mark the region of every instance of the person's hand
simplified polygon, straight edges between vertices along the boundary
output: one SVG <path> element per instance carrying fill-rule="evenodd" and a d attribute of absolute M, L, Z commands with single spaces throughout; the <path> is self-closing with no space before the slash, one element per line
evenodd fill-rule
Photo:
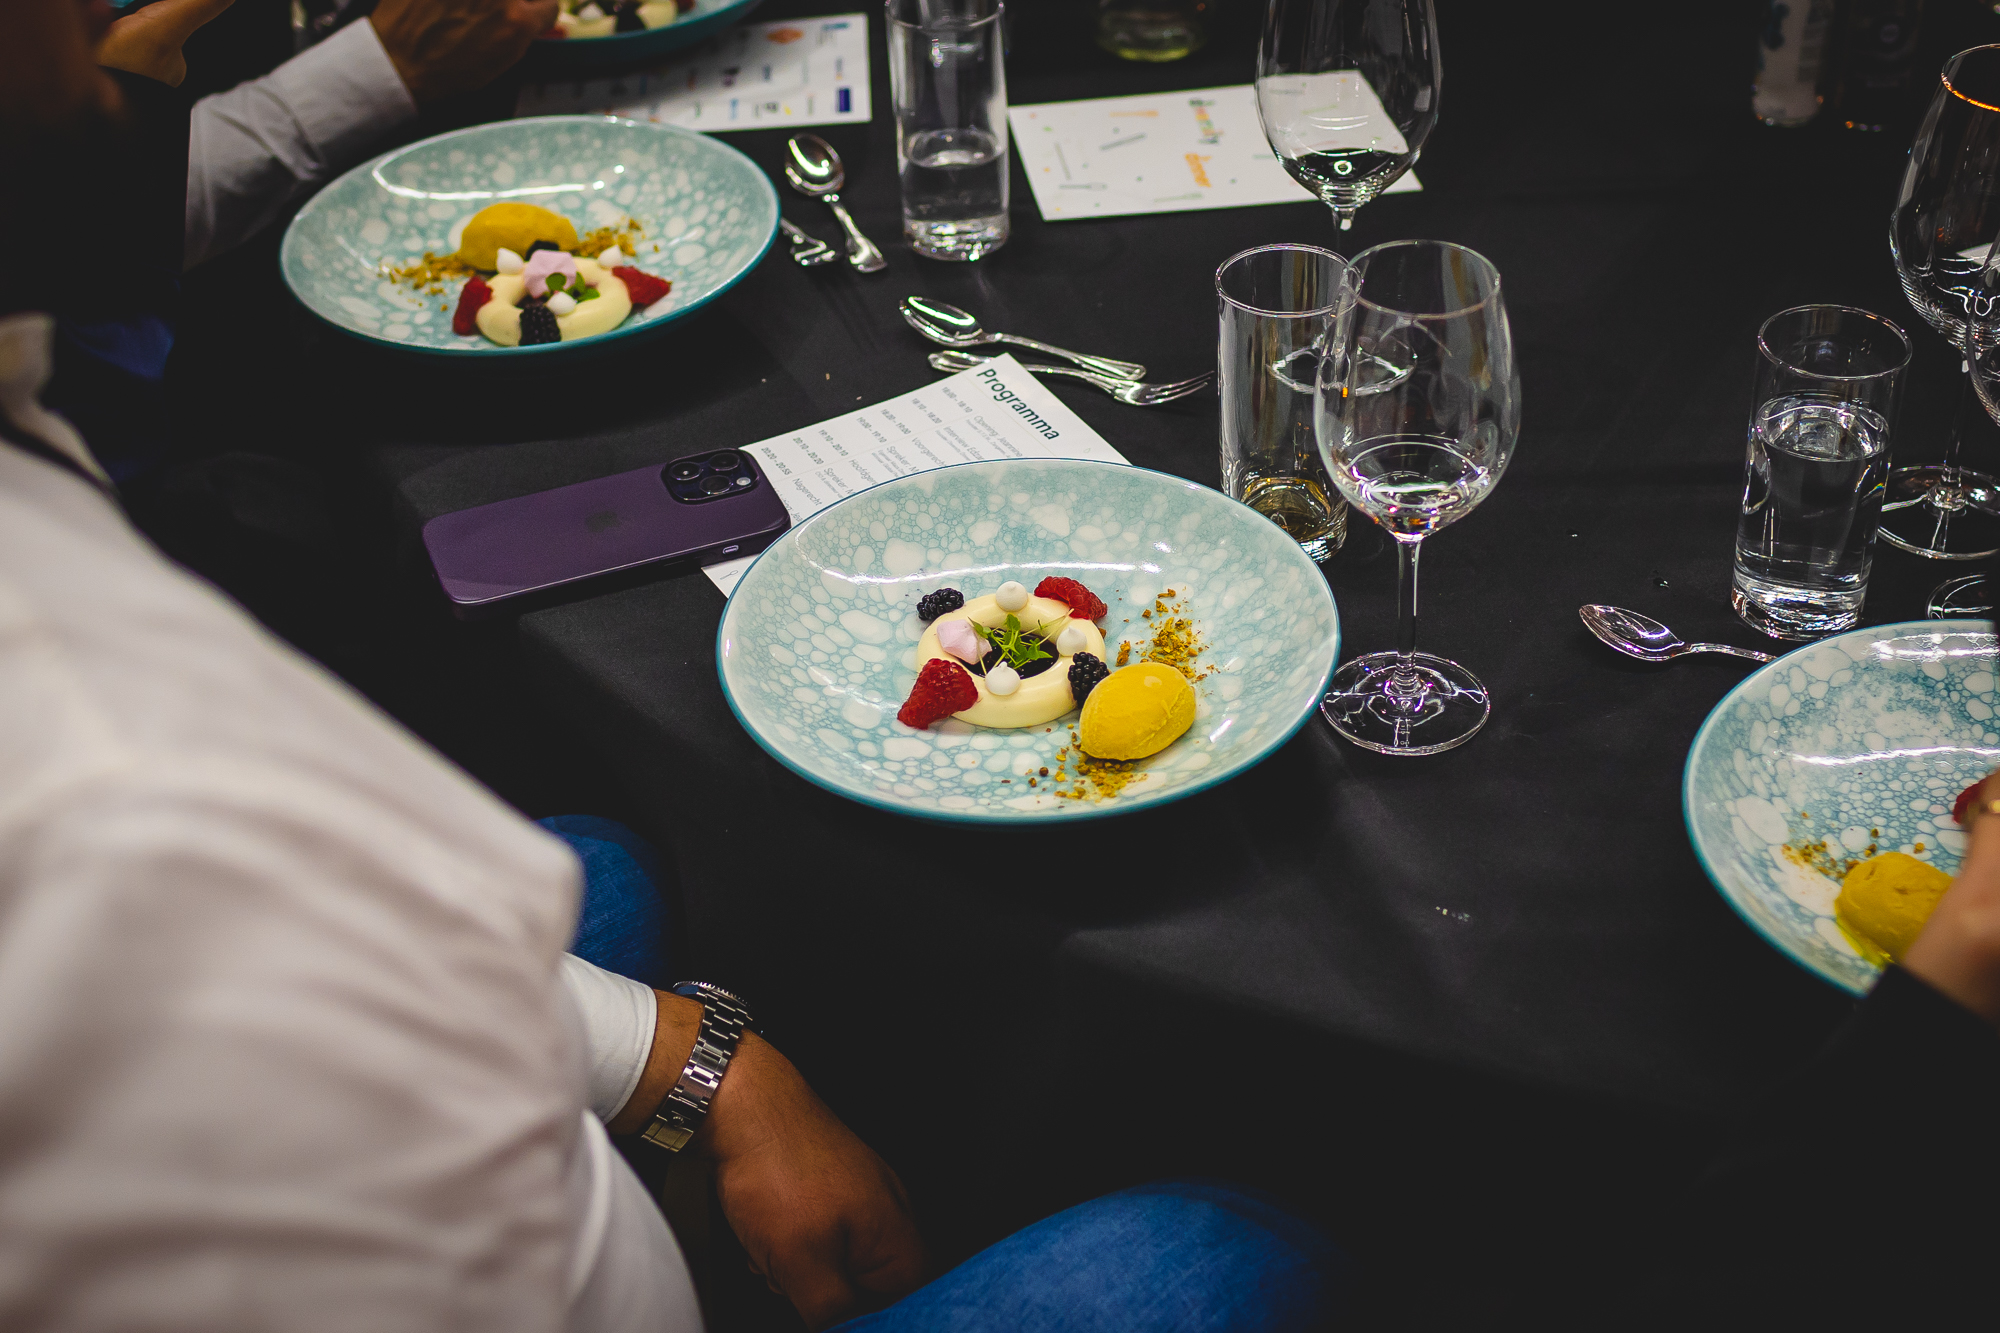
<path fill-rule="evenodd" d="M 716 1185 L 724 1213 L 758 1273 L 793 1304 L 809 1328 L 817 1329 L 885 1304 L 921 1283 L 925 1259 L 903 1186 L 893 1171 L 824 1105 L 784 1055 L 747 1033 L 711 1108 L 708 1150 L 716 1165 Z"/>
<path fill-rule="evenodd" d="M 179 86 L 188 73 L 182 49 L 192 34 L 227 9 L 233 0 L 159 0 L 112 22 L 98 46 L 97 57 L 99 65 L 137 74 L 171 86 Z"/>
<path fill-rule="evenodd" d="M 522 58 L 531 42 L 555 23 L 559 0 L 381 0 L 369 18 L 396 70 L 415 100 L 422 103 L 482 87 Z"/>
<path fill-rule="evenodd" d="M 818 1329 L 899 1298 L 922 1282 L 925 1258 L 903 1186 L 894 1172 L 823 1104 L 787 1058 L 754 1034 L 745 1032 L 692 1145 L 711 1157 L 725 1215 L 757 1272 L 796 1307 L 809 1328 Z M 702 1007 L 693 1000 L 657 991 L 658 1015 L 653 1052 L 628 1103 L 607 1127 L 616 1135 L 641 1130 L 677 1079 L 697 1036 Z"/>
<path fill-rule="evenodd" d="M 1904 968 L 1981 1017 L 2000 1027 L 2000 814 L 1979 813 L 1985 802 L 2000 798 L 2000 772 L 1987 778 L 1967 815 L 1970 842 L 1958 875 L 1901 961 Z"/>

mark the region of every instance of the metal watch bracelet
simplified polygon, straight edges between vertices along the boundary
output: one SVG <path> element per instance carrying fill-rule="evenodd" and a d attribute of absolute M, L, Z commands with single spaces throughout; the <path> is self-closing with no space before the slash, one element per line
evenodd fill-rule
<path fill-rule="evenodd" d="M 694 1047 L 676 1082 L 640 1135 L 645 1141 L 676 1154 L 686 1146 L 705 1119 L 712 1100 L 735 1053 L 743 1031 L 754 1024 L 751 1014 L 739 996 L 706 982 L 680 982 L 669 988 L 672 993 L 701 1001 L 703 1013 Z"/>

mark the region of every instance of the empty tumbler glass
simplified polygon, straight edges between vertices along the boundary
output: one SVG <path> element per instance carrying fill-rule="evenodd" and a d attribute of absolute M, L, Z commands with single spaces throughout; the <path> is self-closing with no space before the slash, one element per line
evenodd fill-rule
<path fill-rule="evenodd" d="M 1759 335 L 1753 412 L 1748 431 L 1745 482 L 1736 544 L 1732 604 L 1745 623 L 1775 638 L 1803 640 L 1852 628 L 1860 619 L 1890 464 L 1891 433 L 1903 375 L 1911 354 L 1910 341 L 1897 325 L 1861 309 L 1817 304 L 1783 311 L 1766 321 Z"/>
<path fill-rule="evenodd" d="M 1001 0 L 887 0 L 889 59 L 905 235 L 916 252 L 937 259 L 974 260 L 1000 247 L 1008 238 L 1009 157 Z"/>

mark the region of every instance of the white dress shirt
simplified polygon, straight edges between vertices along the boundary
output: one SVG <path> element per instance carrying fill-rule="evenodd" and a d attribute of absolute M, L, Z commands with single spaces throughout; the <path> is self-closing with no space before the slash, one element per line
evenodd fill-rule
<path fill-rule="evenodd" d="M 368 18 L 361 18 L 260 78 L 197 101 L 191 117 L 184 265 L 190 268 L 239 244 L 281 216 L 306 193 L 358 162 L 389 133 L 414 117 L 417 109 Z"/>
<path fill-rule="evenodd" d="M 693 1333 L 701 1324 L 686 1267 L 663 1220 L 598 1123 L 628 1096 L 653 1037 L 652 993 L 566 956 L 580 879 L 576 857 L 136 535 L 104 493 L 61 467 L 0 441 L 0 1329 L 234 1333 L 437 1330 Z M 7 431 L 87 459 L 81 440 L 37 413 L 51 321 L 19 314 L 0 319 L 0 405 Z"/>

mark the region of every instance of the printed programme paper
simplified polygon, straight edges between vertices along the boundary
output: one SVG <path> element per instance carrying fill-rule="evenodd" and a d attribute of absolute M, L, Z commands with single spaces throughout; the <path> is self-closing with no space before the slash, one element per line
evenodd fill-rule
<path fill-rule="evenodd" d="M 958 463 L 1009 458 L 1078 458 L 1124 463 L 1124 458 L 1009 355 L 990 365 L 942 379 L 913 392 L 798 431 L 746 446 L 782 500 L 794 525 L 833 502 L 897 477 Z M 730 593 L 754 556 L 708 565 L 704 570 L 723 592 Z"/>
<path fill-rule="evenodd" d="M 657 65 L 637 72 L 528 85 L 518 95 L 515 115 L 603 114 L 709 132 L 869 121 L 871 113 L 866 15 L 857 13 L 734 27 L 692 49 L 676 53 Z"/>
<path fill-rule="evenodd" d="M 1050 221 L 1297 202 L 1317 197 L 1286 174 L 1265 138 L 1253 86 L 1243 85 L 1184 92 L 1011 107 L 1009 115 L 1014 142 L 1043 218 Z M 1407 147 L 1364 79 L 1339 74 L 1306 76 L 1305 87 L 1283 89 L 1282 96 L 1311 96 L 1316 121 L 1323 121 L 1320 147 L 1377 145 L 1397 153 Z M 1385 193 L 1420 190 L 1415 173 L 1404 173 Z"/>

